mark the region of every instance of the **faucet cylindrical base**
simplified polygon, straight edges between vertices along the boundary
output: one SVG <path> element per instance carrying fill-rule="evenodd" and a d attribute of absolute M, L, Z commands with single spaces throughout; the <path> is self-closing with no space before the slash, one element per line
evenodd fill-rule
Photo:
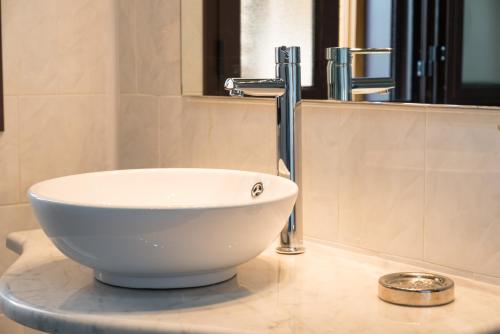
<path fill-rule="evenodd" d="M 276 252 L 280 254 L 286 254 L 290 255 L 297 254 L 301 254 L 305 252 L 305 247 L 300 246 L 298 247 L 291 247 L 285 246 L 281 246 L 276 248 Z"/>

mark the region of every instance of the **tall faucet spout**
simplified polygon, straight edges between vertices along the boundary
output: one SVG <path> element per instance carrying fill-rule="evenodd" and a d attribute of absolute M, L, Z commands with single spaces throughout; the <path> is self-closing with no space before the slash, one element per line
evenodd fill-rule
<path fill-rule="evenodd" d="M 295 112 L 301 98 L 300 48 L 280 46 L 275 49 L 276 71 L 276 79 L 257 79 L 231 78 L 227 79 L 224 86 L 231 96 L 269 96 L 276 97 L 277 111 L 277 148 L 278 154 L 276 168 L 276 173 L 298 183 L 300 192 L 300 181 L 297 176 L 297 158 L 296 154 L 297 142 L 295 119 Z M 281 243 L 276 252 L 284 254 L 299 254 L 304 252 L 302 230 L 301 196 L 300 195 L 287 223 L 280 235 Z"/>

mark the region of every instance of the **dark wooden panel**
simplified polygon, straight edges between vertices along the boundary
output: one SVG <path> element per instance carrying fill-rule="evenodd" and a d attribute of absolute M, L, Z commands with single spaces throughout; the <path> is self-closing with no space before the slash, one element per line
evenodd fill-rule
<path fill-rule="evenodd" d="M 392 0 L 392 14 L 393 20 L 392 25 L 391 36 L 392 44 L 391 71 L 395 81 L 396 85 L 394 89 L 391 93 L 391 101 L 408 102 L 413 100 L 414 64 L 415 55 L 414 36 L 414 0 Z"/>
<path fill-rule="evenodd" d="M 223 86 L 225 79 L 231 77 L 239 77 L 241 72 L 240 59 L 240 0 L 204 0 L 203 5 L 203 95 L 227 95 Z"/>

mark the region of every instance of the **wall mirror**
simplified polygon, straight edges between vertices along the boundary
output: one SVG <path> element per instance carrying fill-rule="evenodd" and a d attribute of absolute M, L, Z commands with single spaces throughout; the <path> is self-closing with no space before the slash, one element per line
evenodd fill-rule
<path fill-rule="evenodd" d="M 248 0 L 182 0 L 182 75 L 183 95 L 227 95 L 223 88 L 225 77 L 274 78 L 274 47 L 280 45 L 301 46 L 303 99 L 327 99 L 325 48 L 335 46 L 358 48 L 392 48 L 392 54 L 383 54 L 355 56 L 352 66 L 353 77 L 392 77 L 396 87 L 387 94 L 355 95 L 355 100 L 482 105 L 500 105 L 500 44 L 497 40 L 500 33 L 500 21 L 496 18 L 500 10 L 500 0 Z"/>

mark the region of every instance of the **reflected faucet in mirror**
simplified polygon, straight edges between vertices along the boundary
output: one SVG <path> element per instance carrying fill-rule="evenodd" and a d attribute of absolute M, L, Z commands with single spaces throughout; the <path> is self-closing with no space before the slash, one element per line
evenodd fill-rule
<path fill-rule="evenodd" d="M 251 96 L 270 97 L 279 97 L 285 93 L 285 81 L 279 78 L 273 79 L 254 79 L 232 78 L 228 78 L 226 81 L 224 86 L 226 90 L 228 90 L 230 96 L 241 97 L 245 95 Z"/>
<path fill-rule="evenodd" d="M 326 49 L 327 71 L 328 99 L 344 101 L 352 101 L 352 95 L 359 94 L 386 93 L 395 87 L 394 79 L 390 77 L 386 77 L 370 78 L 364 77 L 352 78 L 352 57 L 357 54 L 376 54 L 391 53 L 391 48 L 370 48 L 364 49 L 341 47 L 331 47 Z"/>
<path fill-rule="evenodd" d="M 296 145 L 296 136 L 295 111 L 301 99 L 300 47 L 291 47 L 281 46 L 275 48 L 275 59 L 276 63 L 275 70 L 276 78 L 266 79 L 228 78 L 225 82 L 224 87 L 231 96 L 241 97 L 246 96 L 271 96 L 276 97 L 277 109 L 277 141 L 278 153 L 276 169 L 278 175 L 288 178 L 299 184 L 297 176 Z M 288 254 L 299 254 L 304 252 L 303 241 L 303 228 L 301 210 L 301 198 L 300 195 L 287 223 L 281 233 L 281 244 L 277 249 L 277 253 Z"/>

